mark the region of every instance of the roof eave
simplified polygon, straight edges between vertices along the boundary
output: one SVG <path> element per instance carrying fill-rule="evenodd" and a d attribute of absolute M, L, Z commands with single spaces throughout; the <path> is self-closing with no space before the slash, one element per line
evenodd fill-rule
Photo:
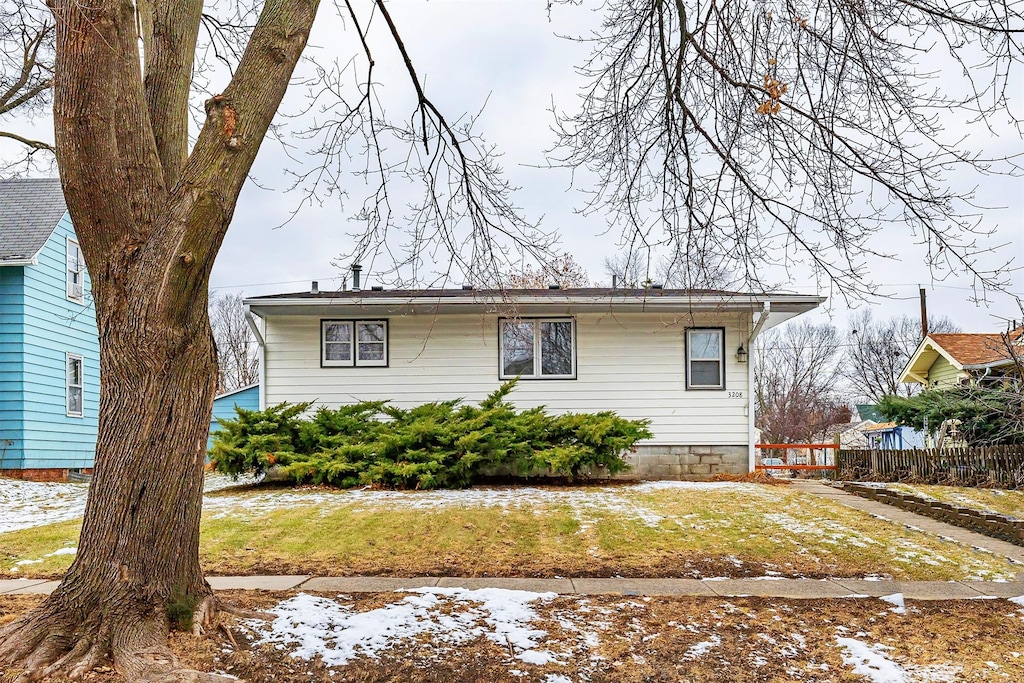
<path fill-rule="evenodd" d="M 38 265 L 38 256 L 39 252 L 36 252 L 31 258 L 9 259 L 0 259 L 0 267 L 9 266 L 33 266 Z"/>
<path fill-rule="evenodd" d="M 554 295 L 543 295 L 496 297 L 469 297 L 459 298 L 435 296 L 397 297 L 373 296 L 369 297 L 319 298 L 251 298 L 243 301 L 256 313 L 285 308 L 307 309 L 312 308 L 361 308 L 374 307 L 461 308 L 505 306 L 552 306 L 563 305 L 601 307 L 642 308 L 646 310 L 673 309 L 730 310 L 749 310 L 770 301 L 774 311 L 808 312 L 825 301 L 825 297 L 802 295 L 739 295 L 653 296 L 592 296 Z"/>

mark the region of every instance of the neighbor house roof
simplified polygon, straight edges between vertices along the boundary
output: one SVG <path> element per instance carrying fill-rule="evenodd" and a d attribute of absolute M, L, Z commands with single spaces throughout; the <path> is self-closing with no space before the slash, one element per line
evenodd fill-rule
<path fill-rule="evenodd" d="M 387 290 L 381 288 L 329 292 L 315 291 L 264 296 L 246 299 L 245 303 L 256 315 L 318 315 L 383 314 L 485 312 L 504 314 L 530 314 L 535 311 L 549 313 L 553 310 L 564 313 L 588 311 L 661 312 L 665 313 L 767 311 L 766 329 L 818 306 L 826 298 L 810 295 L 731 292 L 720 290 L 665 289 L 654 287 L 643 289 L 604 288 L 480 289 L 465 287 L 461 289 L 415 289 Z"/>
<path fill-rule="evenodd" d="M 882 416 L 876 404 L 856 404 L 855 407 L 857 416 L 863 421 L 868 420 L 878 423 L 882 421 Z"/>
<path fill-rule="evenodd" d="M 41 179 L 12 179 L 0 180 L 0 265 L 23 265 L 33 261 L 46 242 L 66 211 L 66 207 L 60 181 L 55 178 Z"/>
<path fill-rule="evenodd" d="M 951 366 L 960 371 L 981 369 L 1003 365 L 1012 362 L 1012 357 L 1006 346 L 1005 336 L 997 333 L 939 333 L 926 336 L 909 360 L 900 377 L 900 382 L 914 382 L 927 375 L 928 371 L 939 357 L 943 357 Z M 1024 326 L 1008 331 L 1008 339 L 1015 345 L 1020 345 L 1024 335 Z M 1024 355 L 1024 347 L 1020 351 Z"/>
<path fill-rule="evenodd" d="M 997 361 L 1008 360 L 1009 356 L 1002 335 L 985 333 L 974 334 L 952 333 L 928 335 L 932 340 L 939 345 L 963 367 L 989 364 Z M 1020 329 L 1011 332 L 1011 338 L 1015 339 L 1020 336 Z"/>

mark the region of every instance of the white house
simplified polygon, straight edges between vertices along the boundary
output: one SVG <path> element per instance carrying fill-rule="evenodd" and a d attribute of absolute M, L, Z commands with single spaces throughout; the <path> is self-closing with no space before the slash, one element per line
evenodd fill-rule
<path fill-rule="evenodd" d="M 650 418 L 653 436 L 628 457 L 633 468 L 629 476 L 644 478 L 701 478 L 720 472 L 745 472 L 754 469 L 753 367 L 748 360 L 754 339 L 761 332 L 817 306 L 825 300 L 817 296 L 664 289 L 420 290 L 318 292 L 314 291 L 246 299 L 247 313 L 261 352 L 260 406 L 307 401 L 333 407 L 362 400 L 388 400 L 402 407 L 458 398 L 476 403 L 510 377 L 522 378 L 510 399 L 521 409 L 543 404 L 553 412 L 614 411 L 625 418 Z"/>

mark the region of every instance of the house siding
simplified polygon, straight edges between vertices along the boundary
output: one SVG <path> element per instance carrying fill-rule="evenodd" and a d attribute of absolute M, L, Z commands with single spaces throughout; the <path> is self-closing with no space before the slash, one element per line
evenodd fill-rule
<path fill-rule="evenodd" d="M 748 437 L 748 366 L 735 361 L 736 349 L 748 339 L 749 316 L 737 314 L 700 317 L 691 315 L 586 313 L 576 315 L 577 379 L 521 380 L 510 398 L 519 409 L 543 405 L 554 413 L 611 410 L 623 417 L 650 419 L 653 436 L 644 446 L 737 446 L 745 472 Z M 313 400 L 317 404 L 334 407 L 362 400 L 386 399 L 403 408 L 431 401 L 455 399 L 477 402 L 500 386 L 498 351 L 498 314 L 447 314 L 392 316 L 371 315 L 366 319 L 386 317 L 389 322 L 389 367 L 320 367 L 320 316 L 268 316 L 265 322 L 265 405 Z M 688 327 L 725 327 L 725 390 L 687 390 L 685 371 L 685 332 Z"/>
<path fill-rule="evenodd" d="M 22 428 L 20 442 L 23 469 L 71 469 L 92 467 L 98 424 L 99 390 L 99 345 L 88 272 L 84 274 L 85 302 L 80 304 L 66 297 L 66 246 L 68 237 L 75 238 L 69 217 L 65 214 L 38 255 L 38 265 L 23 267 L 22 348 Z M 83 361 L 83 417 L 68 417 L 66 402 L 66 358 L 68 353 L 79 355 Z M 5 462 L 4 469 L 15 467 Z"/>
<path fill-rule="evenodd" d="M 24 275 L 22 266 L 0 267 L 0 471 L 10 468 L 20 468 L 23 458 L 22 423 L 22 402 L 23 308 L 24 304 L 22 289 Z"/>
<path fill-rule="evenodd" d="M 929 369 L 927 378 L 930 387 L 945 387 L 957 385 L 961 376 L 966 376 L 966 374 L 959 370 L 940 354 Z"/>
<path fill-rule="evenodd" d="M 251 411 L 259 410 L 259 386 L 255 385 L 244 389 L 224 394 L 214 399 L 211 420 L 210 435 L 207 445 L 208 451 L 212 444 L 212 433 L 223 428 L 217 421 L 221 419 L 228 420 L 237 418 L 236 407 Z"/>

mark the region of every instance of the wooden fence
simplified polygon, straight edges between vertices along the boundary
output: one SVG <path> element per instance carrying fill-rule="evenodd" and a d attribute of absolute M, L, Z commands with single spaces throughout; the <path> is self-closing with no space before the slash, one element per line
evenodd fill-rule
<path fill-rule="evenodd" d="M 1024 445 L 950 449 L 874 450 L 840 450 L 837 455 L 837 477 L 842 480 L 854 481 L 907 482 L 966 486 L 988 486 L 1006 488 L 1024 488 Z"/>

